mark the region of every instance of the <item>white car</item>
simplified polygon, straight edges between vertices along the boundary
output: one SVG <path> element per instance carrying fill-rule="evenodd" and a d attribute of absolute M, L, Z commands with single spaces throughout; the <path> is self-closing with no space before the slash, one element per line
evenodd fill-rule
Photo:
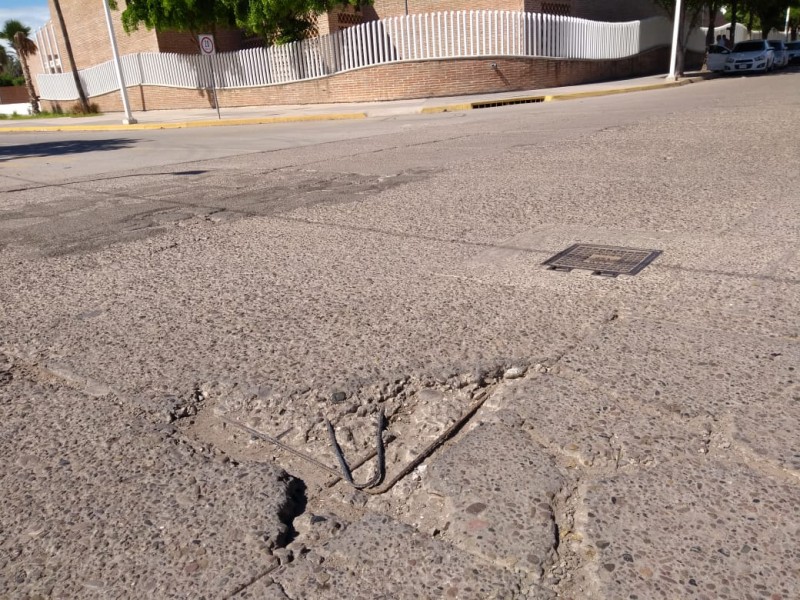
<path fill-rule="evenodd" d="M 741 72 L 767 72 L 773 68 L 774 56 L 774 52 L 772 48 L 766 40 L 751 40 L 737 43 L 726 59 L 724 70 L 725 73 Z"/>
<path fill-rule="evenodd" d="M 709 71 L 716 72 L 724 71 L 726 59 L 730 53 L 730 50 L 723 46 L 719 45 L 712 45 L 708 48 L 706 66 Z"/>
<path fill-rule="evenodd" d="M 769 40 L 768 42 L 774 53 L 774 68 L 782 68 L 787 66 L 789 62 L 785 43 L 780 40 Z"/>

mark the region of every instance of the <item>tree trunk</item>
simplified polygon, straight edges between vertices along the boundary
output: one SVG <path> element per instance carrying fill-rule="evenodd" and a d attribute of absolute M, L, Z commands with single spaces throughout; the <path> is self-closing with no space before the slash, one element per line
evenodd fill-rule
<path fill-rule="evenodd" d="M 706 39 L 705 41 L 706 51 L 703 68 L 707 69 L 708 52 L 708 48 L 716 43 L 715 34 L 715 25 L 718 9 L 718 1 L 708 2 L 708 17 Z"/>
<path fill-rule="evenodd" d="M 62 34 L 66 51 L 72 70 L 73 77 L 79 97 L 80 111 L 87 115 L 90 111 L 88 101 L 80 79 L 74 57 L 70 40 L 63 16 L 62 10 L 60 4 L 60 0 L 53 0 L 54 5 Z"/>
<path fill-rule="evenodd" d="M 706 48 L 716 43 L 715 34 L 715 24 L 717 15 L 719 8 L 717 1 L 708 3 L 709 14 L 708 15 L 708 25 L 706 37 Z"/>
<path fill-rule="evenodd" d="M 23 70 L 23 74 L 29 96 L 33 116 L 40 114 L 40 109 L 38 100 L 31 76 L 26 55 L 18 51 L 17 53 Z"/>
<path fill-rule="evenodd" d="M 731 6 L 731 13 L 730 36 L 729 38 L 731 47 L 732 48 L 735 43 L 736 23 L 738 6 L 737 5 L 737 0 L 733 0 Z"/>

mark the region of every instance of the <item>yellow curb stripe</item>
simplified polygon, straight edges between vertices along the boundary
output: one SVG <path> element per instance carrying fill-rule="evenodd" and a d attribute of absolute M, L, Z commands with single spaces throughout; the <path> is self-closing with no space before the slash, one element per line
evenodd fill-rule
<path fill-rule="evenodd" d="M 542 101 L 547 102 L 595 97 L 661 89 L 685 85 L 703 80 L 703 77 L 694 77 L 676 81 L 621 88 L 581 92 L 576 92 L 542 96 L 515 96 L 498 99 L 497 98 L 473 101 L 469 103 L 455 104 L 422 108 L 419 114 L 429 114 L 473 110 L 478 105 L 486 105 L 490 106 L 494 104 L 501 106 L 505 104 L 522 103 Z"/>
<path fill-rule="evenodd" d="M 367 113 L 337 113 L 312 115 L 279 116 L 236 119 L 193 121 L 169 123 L 140 123 L 128 125 L 60 125 L 38 126 L 0 127 L 0 133 L 7 132 L 36 132 L 59 131 L 121 131 L 144 130 L 179 129 L 203 127 L 236 126 L 318 121 L 367 119 Z"/>
<path fill-rule="evenodd" d="M 547 96 L 546 101 L 560 101 L 614 95 L 637 92 L 655 90 L 680 86 L 693 82 L 690 80 L 682 80 L 680 81 L 631 87 L 627 88 L 618 88 L 612 89 L 570 93 Z"/>
<path fill-rule="evenodd" d="M 337 113 L 312 115 L 279 116 L 236 119 L 212 120 L 163 123 L 121 125 L 61 125 L 39 126 L 0 127 L 0 133 L 40 132 L 55 131 L 121 131 L 175 129 L 206 127 L 233 126 L 322 121 L 366 119 L 369 115 L 362 113 Z M 705 77 L 693 77 L 670 82 L 630 87 L 542 96 L 521 96 L 498 99 L 487 99 L 470 102 L 422 108 L 418 114 L 431 114 L 474 110 L 477 105 L 499 105 L 540 101 L 547 102 L 571 100 L 669 88 L 689 84 L 706 79 Z"/>
<path fill-rule="evenodd" d="M 448 112 L 453 112 L 469 110 L 473 109 L 472 103 L 464 103 L 462 104 L 454 104 L 441 106 L 431 107 L 426 107 L 421 109 L 420 114 L 430 114 Z"/>

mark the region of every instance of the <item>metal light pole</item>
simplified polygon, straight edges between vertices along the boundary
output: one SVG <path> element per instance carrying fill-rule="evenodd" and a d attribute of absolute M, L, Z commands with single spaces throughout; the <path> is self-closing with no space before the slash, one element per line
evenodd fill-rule
<path fill-rule="evenodd" d="M 674 22 L 672 44 L 670 60 L 670 70 L 667 79 L 673 80 L 677 79 L 676 74 L 677 56 L 681 16 L 682 12 L 682 0 L 676 0 L 676 4 Z"/>
<path fill-rule="evenodd" d="M 137 121 L 132 115 L 121 65 L 115 34 L 113 28 L 113 24 L 109 6 L 107 0 L 102 0 L 105 13 L 105 17 L 109 35 L 115 69 L 120 90 L 125 117 L 122 122 L 126 125 L 131 124 L 135 124 Z"/>

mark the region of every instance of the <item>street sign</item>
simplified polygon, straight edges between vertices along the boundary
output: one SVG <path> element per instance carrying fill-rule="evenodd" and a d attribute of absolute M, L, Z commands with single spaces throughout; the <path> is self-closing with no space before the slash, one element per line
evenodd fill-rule
<path fill-rule="evenodd" d="M 209 34 L 202 34 L 198 36 L 198 40 L 201 52 L 204 55 L 212 55 L 216 53 L 215 43 L 213 35 Z"/>

